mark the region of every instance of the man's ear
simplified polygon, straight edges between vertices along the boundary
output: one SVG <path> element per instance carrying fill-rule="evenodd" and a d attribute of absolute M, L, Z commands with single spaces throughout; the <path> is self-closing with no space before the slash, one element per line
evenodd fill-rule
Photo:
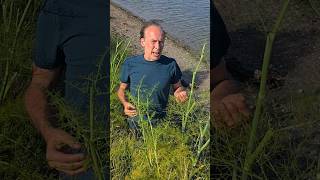
<path fill-rule="evenodd" d="M 144 47 L 145 47 L 145 39 L 143 38 L 141 38 L 140 41 L 141 46 Z"/>

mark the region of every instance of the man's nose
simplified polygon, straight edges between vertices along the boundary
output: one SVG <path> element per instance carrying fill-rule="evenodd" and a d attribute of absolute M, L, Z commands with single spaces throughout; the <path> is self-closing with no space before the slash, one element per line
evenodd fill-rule
<path fill-rule="evenodd" d="M 160 48 L 160 42 L 156 42 L 155 44 L 155 48 L 158 49 Z"/>

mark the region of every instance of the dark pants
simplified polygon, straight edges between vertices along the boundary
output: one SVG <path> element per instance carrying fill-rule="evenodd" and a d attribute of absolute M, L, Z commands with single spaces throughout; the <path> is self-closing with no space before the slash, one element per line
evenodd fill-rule
<path fill-rule="evenodd" d="M 135 135 L 140 136 L 141 134 L 140 130 L 141 130 L 140 124 L 143 122 L 146 123 L 148 123 L 148 127 L 151 124 L 152 127 L 155 127 L 162 121 L 163 117 L 156 117 L 149 120 L 148 119 L 146 115 L 142 115 L 144 116 L 141 118 L 138 116 L 127 118 L 127 122 L 130 129 L 134 131 Z"/>

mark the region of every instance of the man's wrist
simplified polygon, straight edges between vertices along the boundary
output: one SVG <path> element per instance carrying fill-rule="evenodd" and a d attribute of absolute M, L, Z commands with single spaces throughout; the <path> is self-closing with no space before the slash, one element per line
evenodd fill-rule
<path fill-rule="evenodd" d="M 56 129 L 55 128 L 51 126 L 47 125 L 40 128 L 42 129 L 39 129 L 40 133 L 46 142 L 48 142 L 46 141 L 50 138 L 52 130 Z"/>
<path fill-rule="evenodd" d="M 129 103 L 129 102 L 125 100 L 121 101 L 122 105 L 125 106 L 127 106 L 125 105 Z"/>
<path fill-rule="evenodd" d="M 213 98 L 214 97 L 215 99 L 219 99 L 224 97 L 230 94 L 238 93 L 240 90 L 240 86 L 238 82 L 238 81 L 227 79 L 220 81 L 211 92 Z"/>
<path fill-rule="evenodd" d="M 175 93 L 177 93 L 185 90 L 185 88 L 181 86 L 177 88 L 174 92 Z"/>

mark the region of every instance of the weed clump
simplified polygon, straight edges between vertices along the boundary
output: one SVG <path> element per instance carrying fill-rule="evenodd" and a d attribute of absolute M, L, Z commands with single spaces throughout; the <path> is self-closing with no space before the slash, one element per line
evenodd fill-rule
<path fill-rule="evenodd" d="M 111 145 L 110 158 L 111 164 L 111 177 L 117 179 L 187 179 L 198 178 L 209 179 L 209 156 L 207 156 L 210 149 L 205 147 L 197 149 L 209 140 L 209 132 L 208 127 L 203 130 L 201 135 L 198 128 L 203 128 L 202 124 L 209 124 L 208 116 L 209 112 L 201 109 L 204 101 L 199 99 L 197 104 L 192 90 L 189 97 L 191 103 L 180 104 L 175 102 L 174 98 L 170 97 L 167 109 L 167 116 L 159 121 L 158 125 L 152 124 L 154 113 L 150 112 L 150 102 L 148 102 L 148 93 L 144 92 L 138 90 L 138 95 L 134 98 L 129 95 L 130 102 L 134 104 L 138 113 L 138 123 L 140 135 L 136 136 L 136 133 L 129 128 L 126 123 L 126 119 L 121 112 L 123 111 L 114 89 L 111 93 L 110 97 L 111 113 L 111 133 L 110 131 Z M 127 51 L 128 44 L 121 41 L 113 42 L 119 47 L 111 52 L 111 57 L 114 57 L 119 54 L 129 54 L 120 51 Z M 127 56 L 118 56 L 112 59 L 111 64 L 117 64 L 124 61 Z M 116 80 L 110 84 L 119 84 L 119 78 L 111 76 L 111 80 Z M 119 73 L 111 75 L 112 76 L 119 76 Z M 110 66 L 119 68 L 120 66 L 112 65 Z M 119 42 L 122 43 L 122 48 L 120 48 Z M 139 93 L 143 93 L 143 99 Z M 112 70 L 118 73 L 119 70 Z M 188 111 L 187 115 L 184 113 Z"/>

